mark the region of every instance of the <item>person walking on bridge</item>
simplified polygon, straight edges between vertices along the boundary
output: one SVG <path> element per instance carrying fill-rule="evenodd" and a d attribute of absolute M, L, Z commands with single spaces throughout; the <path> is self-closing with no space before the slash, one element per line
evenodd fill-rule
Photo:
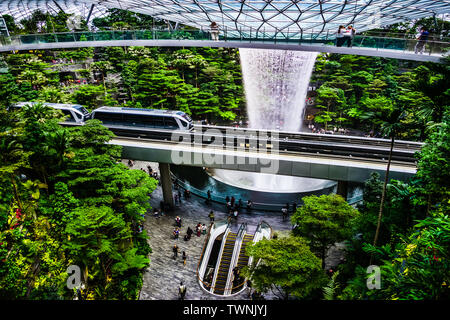
<path fill-rule="evenodd" d="M 419 54 L 417 53 L 423 54 L 425 49 L 425 45 L 428 39 L 429 33 L 423 26 L 420 31 L 416 36 L 417 40 L 418 40 L 415 47 L 415 54 Z"/>
<path fill-rule="evenodd" d="M 212 22 L 210 26 L 210 30 L 211 36 L 213 41 L 219 41 L 219 27 L 217 23 L 216 22 Z"/>

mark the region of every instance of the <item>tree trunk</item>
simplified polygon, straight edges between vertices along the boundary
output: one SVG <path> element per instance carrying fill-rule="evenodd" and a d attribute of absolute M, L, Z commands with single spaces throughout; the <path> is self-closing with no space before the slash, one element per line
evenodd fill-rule
<path fill-rule="evenodd" d="M 10 177 L 13 187 L 14 196 L 16 200 L 20 210 L 22 213 L 22 214 L 24 213 L 23 210 L 22 206 L 18 192 L 16 183 L 15 182 L 13 174 L 12 173 Z"/>
<path fill-rule="evenodd" d="M 103 71 L 102 73 L 102 77 L 104 89 L 104 95 L 106 98 L 106 92 L 105 77 Z"/>
<path fill-rule="evenodd" d="M 376 231 L 374 239 L 373 246 L 376 246 L 379 235 L 384 204 L 387 186 L 387 185 L 389 178 L 389 173 L 392 156 L 392 154 L 394 143 L 395 137 L 395 133 L 392 133 L 390 149 L 389 157 L 387 167 L 383 189 L 380 204 L 378 219 Z M 373 252 L 371 255 L 370 261 L 370 265 L 372 264 L 373 256 Z"/>
<path fill-rule="evenodd" d="M 323 246 L 321 251 L 322 265 L 322 269 L 325 269 L 325 259 L 327 246 Z"/>

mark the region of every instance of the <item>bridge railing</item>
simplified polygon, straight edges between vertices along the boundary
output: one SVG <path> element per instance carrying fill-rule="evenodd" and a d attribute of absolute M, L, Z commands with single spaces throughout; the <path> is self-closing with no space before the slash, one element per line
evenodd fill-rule
<path fill-rule="evenodd" d="M 115 30 L 91 32 L 70 32 L 60 33 L 20 35 L 0 38 L 1 46 L 12 45 L 21 45 L 47 43 L 94 41 L 137 40 L 211 40 L 210 30 L 206 29 L 194 30 L 171 30 L 154 29 L 150 30 Z M 246 29 L 233 29 L 225 28 L 219 31 L 219 41 L 259 42 L 278 43 L 306 45 L 336 45 L 336 33 L 328 31 L 319 33 L 306 33 L 295 30 L 269 30 L 252 28 Z M 369 32 L 354 35 L 352 43 L 353 47 L 357 47 L 377 49 L 388 49 L 407 52 L 413 52 L 418 41 L 407 34 L 388 34 Z M 432 54 L 443 55 L 448 52 L 450 45 L 449 39 L 430 35 L 425 47 L 425 54 Z"/>

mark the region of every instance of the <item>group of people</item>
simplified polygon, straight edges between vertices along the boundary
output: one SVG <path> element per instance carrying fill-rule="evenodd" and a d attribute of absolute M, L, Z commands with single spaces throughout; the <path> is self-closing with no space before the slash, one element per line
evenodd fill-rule
<path fill-rule="evenodd" d="M 174 229 L 172 233 L 173 235 L 173 239 L 178 239 L 180 235 L 182 225 L 182 221 L 180 217 L 178 215 L 175 219 Z M 206 224 L 201 224 L 199 221 L 195 228 L 195 232 L 199 238 L 201 234 L 205 235 L 207 231 L 207 227 Z M 186 233 L 183 238 L 185 241 L 189 241 L 191 238 L 194 231 L 188 226 Z"/>
<path fill-rule="evenodd" d="M 336 45 L 337 47 L 341 47 L 345 44 L 347 44 L 347 47 L 351 47 L 354 36 L 356 33 L 356 29 L 351 25 L 349 25 L 346 29 L 344 25 L 340 25 L 337 32 L 336 39 Z"/>
<path fill-rule="evenodd" d="M 175 261 L 178 256 L 179 251 L 179 247 L 175 244 L 172 249 L 173 253 L 173 258 Z M 185 251 L 182 251 L 183 266 L 184 265 L 186 265 L 187 255 Z"/>
<path fill-rule="evenodd" d="M 229 197 L 228 195 L 225 199 L 228 216 L 228 222 L 231 222 L 231 218 L 234 218 L 237 222 L 238 214 L 239 216 L 239 212 L 243 207 L 243 203 L 241 199 L 239 199 L 236 203 L 236 200 L 234 196 Z M 253 204 L 252 204 L 251 200 L 247 200 L 247 212 L 249 212 L 250 211 Z"/>

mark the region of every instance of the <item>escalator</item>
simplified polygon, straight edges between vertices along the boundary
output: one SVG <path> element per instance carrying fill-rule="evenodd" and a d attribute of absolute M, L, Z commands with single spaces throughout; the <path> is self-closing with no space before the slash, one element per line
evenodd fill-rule
<path fill-rule="evenodd" d="M 246 266 L 247 266 L 249 258 L 246 254 L 245 250 L 246 248 L 247 243 L 252 241 L 254 237 L 254 235 L 252 234 L 245 234 L 243 238 L 238 260 L 237 262 L 237 266 L 241 269 Z"/>
<path fill-rule="evenodd" d="M 230 265 L 236 240 L 237 233 L 233 232 L 229 232 L 226 238 L 220 263 L 215 283 L 214 288 L 214 294 L 224 294 L 225 287 L 227 282 Z"/>
<path fill-rule="evenodd" d="M 254 235 L 252 234 L 245 234 L 242 239 L 242 244 L 239 253 L 238 259 L 236 265 L 241 271 L 243 267 L 248 266 L 249 258 L 246 253 L 246 245 L 254 239 Z M 238 278 L 240 279 L 234 281 L 232 286 L 232 290 L 231 293 L 234 293 L 239 291 L 243 289 L 243 282 L 245 281 L 244 278 Z"/>

